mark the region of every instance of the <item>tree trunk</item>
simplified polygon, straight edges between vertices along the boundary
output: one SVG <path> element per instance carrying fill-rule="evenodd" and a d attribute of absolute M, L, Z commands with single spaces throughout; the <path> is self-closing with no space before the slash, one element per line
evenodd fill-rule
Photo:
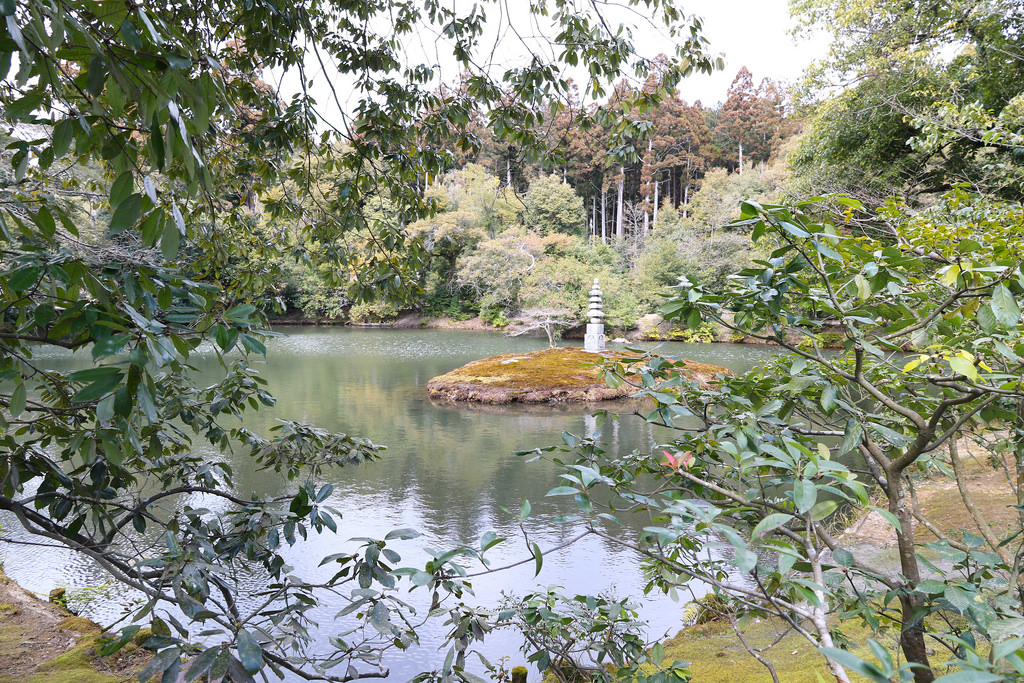
<path fill-rule="evenodd" d="M 511 160 L 510 155 L 506 157 L 506 186 L 511 187 L 512 185 Z"/>
<path fill-rule="evenodd" d="M 685 183 L 683 190 L 683 218 L 688 218 L 689 188 L 690 190 L 691 167 L 691 161 L 688 157 L 687 161 Z"/>
<path fill-rule="evenodd" d="M 738 167 L 739 175 L 742 175 L 743 171 L 743 146 L 741 141 L 738 146 Z"/>
<path fill-rule="evenodd" d="M 651 178 L 646 175 L 647 158 L 649 159 L 652 148 L 652 141 L 649 140 L 647 150 L 648 154 L 644 157 L 643 166 L 641 173 L 641 178 L 647 178 L 645 185 L 644 202 L 645 206 L 644 211 L 644 216 L 643 231 L 645 240 L 649 234 L 650 226 L 649 220 L 651 193 Z"/>
<path fill-rule="evenodd" d="M 598 233 L 597 228 L 597 199 L 596 195 L 592 195 L 592 212 L 591 229 L 591 233 L 596 237 Z"/>
<path fill-rule="evenodd" d="M 600 235 L 603 242 L 606 241 L 607 211 L 607 187 L 602 183 L 601 206 L 601 228 Z"/>
<path fill-rule="evenodd" d="M 914 545 L 914 529 L 913 506 L 906 493 L 901 472 L 887 471 L 886 475 L 889 485 L 889 510 L 900 522 L 897 537 L 902 575 L 906 578 L 908 590 L 919 583 L 921 579 L 919 566 Z M 929 662 L 925 640 L 925 630 L 918 613 L 922 603 L 921 598 L 904 591 L 900 596 L 903 625 L 900 635 L 900 646 L 908 662 L 921 664 L 922 668 L 914 668 L 914 683 L 932 683 L 935 678 Z"/>
<path fill-rule="evenodd" d="M 653 224 L 656 226 L 659 207 L 659 190 L 660 182 L 656 179 L 654 183 L 654 196 L 653 219 Z"/>
<path fill-rule="evenodd" d="M 620 239 L 624 237 L 624 188 L 625 172 L 624 167 L 620 166 L 620 176 L 618 182 L 617 207 L 616 224 L 616 236 Z"/>
<path fill-rule="evenodd" d="M 1017 413 L 1015 423 L 1016 432 L 1014 440 L 1014 455 L 1016 475 L 1016 490 L 1018 510 L 1018 519 L 1020 525 L 1024 525 L 1024 399 L 1020 399 L 1017 404 Z"/>

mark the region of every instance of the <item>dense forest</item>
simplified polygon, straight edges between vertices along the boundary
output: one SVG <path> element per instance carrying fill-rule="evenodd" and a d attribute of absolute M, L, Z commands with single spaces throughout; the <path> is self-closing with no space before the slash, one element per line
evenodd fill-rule
<path fill-rule="evenodd" d="M 453 146 L 444 151 L 452 170 L 417 180 L 431 215 L 403 226 L 425 249 L 413 277 L 420 289 L 414 299 L 401 303 L 353 301 L 342 279 L 322 278 L 308 259 L 283 264 L 286 274 L 276 290 L 286 314 L 298 309 L 307 321 L 392 322 L 403 310 L 461 319 L 480 316 L 486 323 L 504 328 L 524 312 L 541 308 L 558 309 L 569 325 L 583 323 L 587 292 L 594 276 L 600 278 L 606 293 L 608 324 L 621 329 L 634 329 L 640 316 L 657 311 L 665 288 L 684 276 L 699 283 L 721 285 L 725 275 L 746 263 L 750 241 L 739 231 L 723 229 L 737 215 L 740 198 L 772 199 L 783 193 L 787 176 L 784 144 L 800 129 L 783 88 L 766 78 L 758 87 L 745 67 L 737 75 L 724 104 L 712 109 L 684 102 L 673 93 L 648 115 L 624 105 L 631 99 L 627 82 L 619 82 L 607 103 L 589 105 L 590 118 L 607 109 L 631 121 L 626 133 L 609 124 L 577 128 L 581 105 L 573 88 L 568 107 L 538 126 L 538 135 L 556 154 L 530 159 L 489 131 L 479 110 L 471 113 L 469 132 L 476 144 L 466 153 Z M 396 213 L 386 196 L 369 199 L 367 210 L 385 218 Z M 315 212 L 315 198 L 300 199 L 300 188 L 290 186 L 288 200 Z M 338 183 L 338 175 L 324 174 L 319 192 L 328 192 Z M 436 96 L 464 97 L 463 88 L 442 88 Z M 295 244 L 305 254 L 321 247 L 314 244 Z M 269 202 L 283 202 L 285 198 L 271 193 Z M 656 88 L 656 73 L 645 87 Z"/>
<path fill-rule="evenodd" d="M 694 282 L 721 287 L 727 274 L 744 266 L 751 252 L 747 233 L 724 227 L 737 217 L 740 199 L 774 200 L 786 194 L 789 175 L 786 159 L 800 126 L 785 88 L 767 78 L 757 86 L 745 66 L 738 72 L 723 104 L 710 108 L 684 102 L 674 92 L 646 115 L 633 105 L 628 82 L 619 82 L 606 102 L 589 104 L 586 118 L 595 124 L 579 128 L 583 105 L 573 84 L 567 106 L 535 128 L 535 134 L 553 155 L 530 156 L 495 135 L 462 87 L 442 87 L 433 94 L 439 100 L 462 100 L 470 112 L 466 135 L 474 141 L 466 152 L 453 144 L 441 149 L 447 170 L 418 177 L 414 183 L 429 215 L 403 223 L 387 192 L 373 192 L 361 202 L 366 221 L 388 221 L 423 245 L 417 268 L 408 274 L 414 288 L 398 301 L 351 295 L 351 273 L 316 259 L 316 252 L 338 247 L 302 238 L 300 227 L 315 217 L 326 198 L 352 175 L 315 159 L 307 162 L 282 157 L 281 164 L 310 164 L 313 184 L 286 183 L 261 194 L 243 187 L 219 200 L 248 207 L 261 237 L 290 244 L 290 254 L 274 257 L 275 276 L 266 290 L 265 312 L 281 321 L 387 323 L 408 312 L 463 320 L 478 316 L 486 323 L 502 329 L 538 307 L 557 310 L 568 327 L 583 324 L 587 292 L 594 277 L 602 279 L 609 325 L 624 331 L 636 328 L 639 317 L 658 311 L 666 288 L 683 276 Z M 69 209 L 90 239 L 103 241 L 112 214 L 100 197 L 112 187 L 97 164 L 75 170 L 72 182 L 82 188 L 77 198 L 70 193 Z M 233 256 L 226 277 L 267 271 L 268 263 Z M 36 132 L 29 125 L 6 133 L 24 139 Z M 648 91 L 659 86 L 657 70 L 644 86 Z M 287 219 L 281 216 L 284 204 L 292 208 Z M 660 56 L 655 66 L 667 64 L 668 57 Z M 361 248 L 376 250 L 372 240 Z M 631 123 L 622 131 L 622 116 Z"/>

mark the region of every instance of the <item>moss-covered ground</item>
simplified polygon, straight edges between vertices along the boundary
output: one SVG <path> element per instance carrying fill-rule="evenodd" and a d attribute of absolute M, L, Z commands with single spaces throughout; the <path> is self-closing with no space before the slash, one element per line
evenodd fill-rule
<path fill-rule="evenodd" d="M 24 590 L 4 575 L 0 574 L 0 677 L 0 683 L 109 683 L 132 680 L 151 655 L 132 642 L 110 657 L 100 657 L 96 654 L 101 646 L 101 628 L 89 619 L 72 615 L 62 608 L 41 600 Z"/>
<path fill-rule="evenodd" d="M 607 351 L 601 354 L 588 353 L 580 347 L 562 347 L 518 354 L 503 354 L 471 362 L 446 374 L 433 378 L 427 386 L 432 399 L 454 401 L 473 401 L 492 404 L 611 400 L 627 397 L 636 392 L 636 388 L 626 383 L 616 387 L 609 386 L 600 375 L 606 360 L 616 361 L 636 356 L 618 351 Z M 719 366 L 685 360 L 684 374 L 699 381 L 706 382 L 712 380 L 716 374 L 730 372 Z"/>
<path fill-rule="evenodd" d="M 736 636 L 729 621 L 723 619 L 689 627 L 665 643 L 667 660 L 690 661 L 695 683 L 772 683 L 772 679 L 767 669 L 748 652 Z M 805 638 L 791 631 L 779 640 L 780 628 L 769 620 L 753 620 L 741 627 L 745 640 L 754 649 L 768 648 L 762 654 L 775 668 L 780 680 L 786 683 L 816 683 L 832 680 L 824 659 Z M 872 635 L 866 626 L 844 625 L 844 633 L 851 641 L 863 643 Z M 870 661 L 876 661 L 865 647 L 853 649 L 855 653 Z M 852 681 L 867 680 L 853 674 Z"/>
<path fill-rule="evenodd" d="M 701 683 L 771 683 L 771 678 L 766 669 L 746 651 L 726 619 L 686 628 L 665 644 L 668 658 L 690 661 L 695 681 Z M 1017 520 L 1014 495 L 1002 468 L 994 468 L 988 460 L 971 452 L 966 443 L 961 446 L 967 484 L 976 507 L 996 534 L 1003 535 Z M 935 474 L 914 478 L 921 511 L 943 532 L 960 539 L 964 532 L 978 534 L 977 526 L 964 505 L 955 481 L 944 475 Z M 788 683 L 816 683 L 820 680 L 831 680 L 822 657 L 800 636 L 789 633 L 763 655 L 775 665 L 781 681 Z M 860 516 L 840 537 L 843 546 L 852 549 L 873 564 L 894 566 L 898 561 L 893 530 L 876 512 Z M 896 633 L 873 635 L 866 626 L 853 622 L 843 622 L 842 630 L 849 642 L 864 644 L 870 636 L 884 645 L 892 652 L 897 652 Z M 744 625 L 742 632 L 750 647 L 761 648 L 771 644 L 777 638 L 778 630 L 770 621 L 762 620 Z M 922 525 L 916 529 L 916 539 L 922 544 L 937 538 Z M 875 661 L 865 646 L 853 649 L 862 658 Z M 851 674 L 852 680 L 861 681 L 865 679 Z M 938 664 L 943 659 L 939 655 L 932 664 Z M 935 624 L 936 630 L 942 630 L 945 625 Z"/>

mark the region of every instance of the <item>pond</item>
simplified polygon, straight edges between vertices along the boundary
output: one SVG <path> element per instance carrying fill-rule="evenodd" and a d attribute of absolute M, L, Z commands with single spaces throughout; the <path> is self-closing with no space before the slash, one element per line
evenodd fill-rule
<path fill-rule="evenodd" d="M 510 338 L 495 333 L 334 328 L 291 328 L 269 342 L 268 361 L 260 368 L 278 401 L 276 408 L 247 416 L 246 426 L 262 433 L 280 416 L 367 438 L 389 447 L 381 461 L 330 473 L 335 489 L 328 503 L 343 514 L 337 535 L 310 535 L 309 540 L 289 550 L 288 559 L 301 575 L 325 578 L 331 574 L 316 568 L 323 556 L 356 548 L 350 537 L 382 537 L 393 528 L 413 527 L 424 535 L 397 547 L 405 565 L 422 566 L 428 557 L 424 549 L 475 543 L 488 530 L 513 540 L 518 532 L 514 519 L 502 509 L 517 510 L 529 499 L 533 510 L 525 529 L 542 549 L 562 544 L 579 530 L 554 523 L 555 518 L 570 511 L 571 498 L 545 498 L 545 493 L 558 484 L 556 467 L 543 461 L 529 463 L 513 451 L 562 443 L 561 433 L 593 434 L 597 428 L 587 406 L 497 407 L 436 405 L 427 398 L 426 385 L 431 378 L 480 357 L 545 348 L 545 340 Z M 520 593 L 538 586 L 561 585 L 569 592 L 641 597 L 651 638 L 678 631 L 687 595 L 678 604 L 661 595 L 642 596 L 643 579 L 637 557 L 591 536 L 567 550 L 546 557 L 539 577 L 531 564 L 474 581 L 477 605 L 497 605 L 503 591 Z M 26 588 L 46 595 L 54 587 L 84 588 L 104 584 L 103 572 L 73 553 L 47 548 L 3 544 L 0 550 L 5 572 Z M 722 365 L 737 371 L 746 370 L 772 351 L 760 346 L 666 343 L 663 352 Z M 626 416 L 599 429 L 609 454 L 647 448 L 670 437 L 637 417 Z M 445 630 L 439 622 L 421 633 L 422 646 L 390 658 L 391 680 L 402 681 L 421 671 L 439 667 L 444 655 L 436 651 Z M 255 470 L 244 458 L 232 462 L 238 494 L 282 495 L 295 487 L 281 476 Z M 115 621 L 128 607 L 123 591 L 98 592 L 84 612 L 104 625 Z M 508 654 L 510 665 L 524 663 L 515 634 L 501 632 L 489 637 L 484 650 L 491 661 Z M 318 642 L 327 648 L 327 638 L 343 629 L 332 617 L 343 605 L 329 597 L 316 616 L 322 628 Z M 529 557 L 522 540 L 499 545 L 492 553 L 494 567 Z M 51 355 L 46 362 L 59 369 L 87 365 L 88 354 Z M 0 518 L 4 534 L 15 540 L 27 540 L 13 519 Z M 635 535 L 644 524 L 637 520 L 621 532 Z M 410 598 L 414 605 L 428 598 L 421 589 Z M 214 508 L 212 501 L 190 500 L 189 504 Z M 210 357 L 207 371 L 216 368 Z"/>

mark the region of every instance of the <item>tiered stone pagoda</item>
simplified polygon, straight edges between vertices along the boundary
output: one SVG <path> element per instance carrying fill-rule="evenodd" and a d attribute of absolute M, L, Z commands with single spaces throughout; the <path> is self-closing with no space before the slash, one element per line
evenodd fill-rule
<path fill-rule="evenodd" d="M 588 322 L 585 337 L 584 351 L 595 353 L 603 353 L 606 348 L 606 339 L 602 320 L 604 316 L 603 310 L 602 295 L 598 278 L 595 278 L 593 286 L 590 292 L 588 315 Z"/>

